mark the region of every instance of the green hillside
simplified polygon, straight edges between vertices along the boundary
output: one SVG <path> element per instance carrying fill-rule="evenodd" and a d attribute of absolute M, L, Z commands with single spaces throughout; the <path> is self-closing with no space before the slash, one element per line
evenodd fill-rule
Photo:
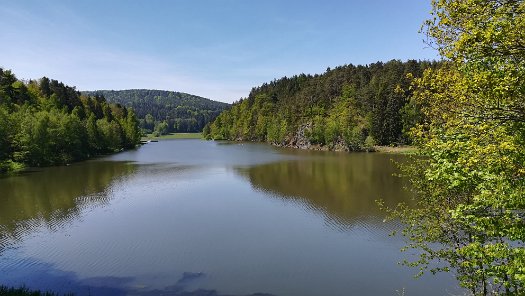
<path fill-rule="evenodd" d="M 405 133 L 420 119 L 418 107 L 410 102 L 411 93 L 410 89 L 411 77 L 420 77 L 426 68 L 437 67 L 440 63 L 434 62 L 410 60 L 406 62 L 393 60 L 386 63 L 379 62 L 364 66 L 346 65 L 331 69 L 320 75 L 310 75 L 302 74 L 273 81 L 252 89 L 248 97 L 233 104 L 232 108 L 222 113 L 215 121 L 205 128 L 204 133 L 207 138 L 237 140 L 264 141 L 283 146 L 340 150 L 366 150 L 375 145 L 389 145 L 406 144 L 410 142 Z"/>
<path fill-rule="evenodd" d="M 166 134 L 172 132 L 201 132 L 205 125 L 216 118 L 222 111 L 229 107 L 229 104 L 210 100 L 202 97 L 184 93 L 170 91 L 139 89 L 133 89 L 129 90 L 106 90 L 90 91 L 82 92 L 88 95 L 100 95 L 104 97 L 110 102 L 133 108 L 139 119 L 141 128 L 147 133 L 151 132 L 155 132 L 159 134 Z"/>

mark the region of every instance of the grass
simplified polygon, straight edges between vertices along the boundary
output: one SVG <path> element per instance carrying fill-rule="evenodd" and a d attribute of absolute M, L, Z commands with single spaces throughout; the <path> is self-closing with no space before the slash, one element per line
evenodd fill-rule
<path fill-rule="evenodd" d="M 60 294 L 49 292 L 34 291 L 30 290 L 29 289 L 24 287 L 18 288 L 9 288 L 4 286 L 0 286 L 0 295 L 3 296 L 60 296 Z M 72 294 L 66 294 L 69 295 L 74 295 Z"/>
<path fill-rule="evenodd" d="M 145 137 L 142 139 L 149 140 L 157 140 L 176 139 L 203 139 L 202 134 L 200 133 L 170 133 L 170 134 L 157 137 L 155 137 L 151 134 L 149 134 Z"/>

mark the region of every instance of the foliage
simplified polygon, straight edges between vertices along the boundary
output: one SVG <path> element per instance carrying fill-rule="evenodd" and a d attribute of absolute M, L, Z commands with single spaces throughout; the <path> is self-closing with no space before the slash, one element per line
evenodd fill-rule
<path fill-rule="evenodd" d="M 25 83 L 17 79 L 11 71 L 0 69 L 0 172 L 11 171 L 25 165 L 30 166 L 44 166 L 69 163 L 73 161 L 82 160 L 94 155 L 112 152 L 134 147 L 140 142 L 140 131 L 137 119 L 133 111 L 119 105 L 109 104 L 100 96 L 93 97 L 82 95 L 73 88 L 45 77 L 37 81 L 30 81 Z"/>
<path fill-rule="evenodd" d="M 197 96 L 184 93 L 169 91 L 138 89 L 117 91 L 113 90 L 105 90 L 82 92 L 87 95 L 102 95 L 110 102 L 122 105 L 133 109 L 140 121 L 140 127 L 147 133 L 157 132 L 160 135 L 171 133 L 201 132 L 205 125 L 216 118 L 222 111 L 230 106 L 226 103 L 218 102 Z"/>
<path fill-rule="evenodd" d="M 463 1 L 433 0 L 433 18 L 426 23 L 426 30 L 431 42 L 449 62 L 439 70 L 427 70 L 421 78 L 415 80 L 414 105 L 422 111 L 423 122 L 411 131 L 423 157 L 403 169 L 410 178 L 417 193 L 417 209 L 401 206 L 390 213 L 406 222 L 407 227 L 403 233 L 412 241 L 409 246 L 422 250 L 419 260 L 410 264 L 425 269 L 430 262 L 441 262 L 432 272 L 454 270 L 461 285 L 476 295 L 523 295 L 525 291 L 525 165 L 525 90 L 523 82 L 525 77 L 525 53 L 523 45 L 525 30 L 525 4 L 521 1 L 469 0 Z"/>
<path fill-rule="evenodd" d="M 415 125 L 414 115 L 405 122 L 402 114 L 403 108 L 408 102 L 410 75 L 419 77 L 427 67 L 438 67 L 437 63 L 414 61 L 401 62 L 393 60 L 386 63 L 379 62 L 365 66 L 347 65 L 328 70 L 322 75 L 300 75 L 282 78 L 253 89 L 247 98 L 234 103 L 231 109 L 223 112 L 205 129 L 205 138 L 217 139 L 265 141 L 281 145 L 296 145 L 298 141 L 306 140 L 309 144 L 325 146 L 332 148 L 344 146 L 346 150 L 368 150 L 371 143 L 382 145 L 409 143 L 408 139 L 403 132 L 403 127 Z"/>

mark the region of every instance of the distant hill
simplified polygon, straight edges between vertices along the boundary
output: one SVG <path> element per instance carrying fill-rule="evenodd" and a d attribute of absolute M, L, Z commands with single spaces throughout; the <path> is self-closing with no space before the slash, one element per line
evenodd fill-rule
<path fill-rule="evenodd" d="M 141 128 L 146 132 L 155 132 L 159 134 L 165 134 L 171 132 L 201 132 L 204 126 L 215 119 L 219 114 L 230 106 L 229 104 L 215 101 L 201 97 L 189 94 L 171 91 L 140 89 L 133 89 L 129 90 L 108 90 L 86 91 L 82 93 L 89 95 L 101 95 L 105 97 L 108 102 L 114 103 L 133 108 L 139 119 Z"/>

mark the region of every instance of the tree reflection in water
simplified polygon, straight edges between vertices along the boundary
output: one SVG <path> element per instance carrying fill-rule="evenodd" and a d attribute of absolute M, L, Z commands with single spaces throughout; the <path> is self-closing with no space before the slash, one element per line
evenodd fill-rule
<path fill-rule="evenodd" d="M 0 178 L 0 253 L 7 247 L 7 245 L 17 241 L 25 234 L 38 227 L 45 227 L 52 230 L 57 230 L 79 217 L 83 209 L 104 205 L 108 203 L 111 197 L 110 188 L 112 183 L 135 172 L 136 166 L 130 163 L 122 162 L 88 161 L 68 166 L 52 167 L 39 170 L 26 172 L 14 177 Z"/>

